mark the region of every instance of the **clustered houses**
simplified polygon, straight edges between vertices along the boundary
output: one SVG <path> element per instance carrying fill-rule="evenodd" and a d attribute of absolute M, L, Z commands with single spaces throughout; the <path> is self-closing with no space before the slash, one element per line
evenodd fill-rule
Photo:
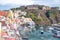
<path fill-rule="evenodd" d="M 39 9 L 44 10 L 48 10 L 52 9 L 48 6 L 40 5 L 29 5 L 24 8 L 26 9 L 30 9 L 28 10 L 34 9 Z"/>
<path fill-rule="evenodd" d="M 41 9 L 44 10 L 51 10 L 51 7 L 45 6 Z"/>
<path fill-rule="evenodd" d="M 15 10 L 12 12 L 16 15 L 14 16 L 18 15 L 17 16 L 19 15 L 20 16 L 26 16 L 27 12 L 19 10 Z"/>
<path fill-rule="evenodd" d="M 38 6 L 32 5 L 30 5 L 25 8 L 29 9 L 39 9 Z"/>
<path fill-rule="evenodd" d="M 4 40 L 2 39 L 7 40 L 22 40 L 20 34 L 19 33 L 18 28 L 22 28 L 21 27 L 23 28 L 23 30 L 20 29 L 19 30 L 21 30 L 21 31 L 26 30 L 25 27 L 29 30 L 27 31 L 31 31 L 35 26 L 35 23 L 33 22 L 31 18 L 26 18 L 22 16 L 19 18 L 20 15 L 26 15 L 26 12 L 21 12 L 20 10 L 18 11 L 12 12 L 14 11 L 8 10 L 10 11 L 5 12 L 7 11 L 0 11 L 0 23 L 1 31 L 0 29 L 1 33 L 0 31 L 1 36 L 1 40 Z M 24 32 L 25 32 L 26 31 L 24 31 Z"/>

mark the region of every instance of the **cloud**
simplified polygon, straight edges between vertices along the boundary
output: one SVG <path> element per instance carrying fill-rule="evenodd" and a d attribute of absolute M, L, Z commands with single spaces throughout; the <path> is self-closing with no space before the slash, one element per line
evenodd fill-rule
<path fill-rule="evenodd" d="M 22 5 L 26 5 L 33 4 L 33 1 L 31 0 L 0 0 L 0 4 L 4 5 L 7 4 L 13 4 Z"/>
<path fill-rule="evenodd" d="M 11 8 L 19 7 L 19 5 L 13 4 L 7 4 L 3 5 L 0 5 L 0 10 L 7 10 Z"/>
<path fill-rule="evenodd" d="M 32 0 L 0 0 L 0 10 L 11 9 L 9 8 L 17 7 L 23 5 L 30 5 L 34 3 Z"/>
<path fill-rule="evenodd" d="M 35 0 L 34 3 L 37 4 L 43 5 L 52 6 L 56 6 L 60 7 L 60 0 Z"/>
<path fill-rule="evenodd" d="M 59 5 L 60 4 L 60 0 L 0 0 L 0 4 L 2 5 L 11 4 L 15 5 L 13 4 L 18 5 L 27 5 L 36 4 L 47 5 L 47 4 L 50 5 L 54 4 L 55 6 L 56 4 Z"/>
<path fill-rule="evenodd" d="M 17 7 L 23 5 L 29 5 L 36 4 L 43 5 L 52 6 L 56 6 L 60 7 L 60 0 L 0 0 L 0 9 L 9 9 L 10 8 Z M 7 7 L 8 8 L 6 8 L 6 7 Z"/>

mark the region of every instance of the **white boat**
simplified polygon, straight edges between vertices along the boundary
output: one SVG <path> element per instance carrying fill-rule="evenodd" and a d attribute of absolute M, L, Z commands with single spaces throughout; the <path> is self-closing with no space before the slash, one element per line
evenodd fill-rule
<path fill-rule="evenodd" d="M 40 27 L 40 31 L 42 35 L 44 32 L 44 28 L 42 27 Z"/>
<path fill-rule="evenodd" d="M 57 31 L 56 34 L 55 32 L 53 36 L 59 38 L 60 38 L 60 31 Z"/>
<path fill-rule="evenodd" d="M 60 26 L 55 26 L 54 28 L 54 32 L 56 29 L 56 32 L 52 34 L 55 34 L 52 36 L 59 38 L 60 38 Z"/>

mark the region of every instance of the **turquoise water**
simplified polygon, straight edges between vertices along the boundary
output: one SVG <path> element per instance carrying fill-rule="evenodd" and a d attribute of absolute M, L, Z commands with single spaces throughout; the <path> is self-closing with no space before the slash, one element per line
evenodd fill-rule
<path fill-rule="evenodd" d="M 29 40 L 60 40 L 60 38 L 55 38 L 51 35 L 54 35 L 50 32 L 44 32 L 44 34 L 39 34 L 41 33 L 40 30 L 35 30 L 37 31 L 30 32 L 29 35 Z"/>

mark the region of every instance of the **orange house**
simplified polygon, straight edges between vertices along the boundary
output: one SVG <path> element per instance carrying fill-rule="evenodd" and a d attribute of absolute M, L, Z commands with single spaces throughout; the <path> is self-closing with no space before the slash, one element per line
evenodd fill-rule
<path fill-rule="evenodd" d="M 0 11 L 0 16 L 7 16 L 7 12 L 4 11 Z"/>

